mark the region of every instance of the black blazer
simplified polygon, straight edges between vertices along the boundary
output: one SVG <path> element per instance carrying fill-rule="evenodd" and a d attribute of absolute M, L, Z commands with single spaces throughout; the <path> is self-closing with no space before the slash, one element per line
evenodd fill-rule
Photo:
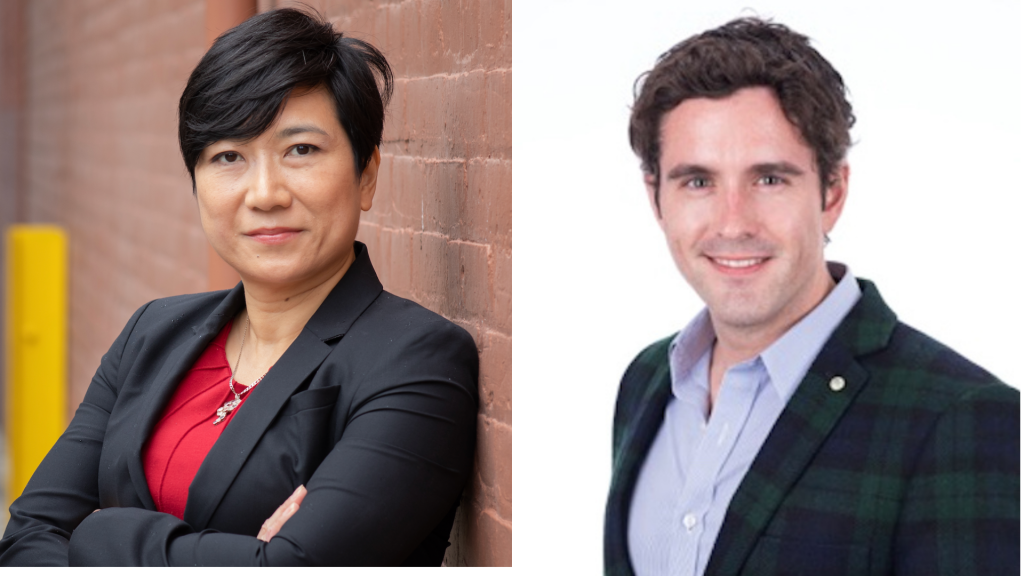
<path fill-rule="evenodd" d="M 291 345 L 243 405 L 207 455 L 191 485 L 183 520 L 155 510 L 141 461 L 143 445 L 181 379 L 225 324 L 245 306 L 242 289 L 166 298 L 148 303 L 135 313 L 103 359 L 72 422 L 33 475 L 21 497 L 10 508 L 11 518 L 0 545 L 0 565 L 440 565 L 460 495 L 472 468 L 476 428 L 478 357 L 474 342 L 465 330 L 416 304 L 383 291 L 363 245 L 356 242 L 356 260 Z M 268 544 L 254 538 L 263 523 L 300 483 L 309 490 L 299 510 Z"/>

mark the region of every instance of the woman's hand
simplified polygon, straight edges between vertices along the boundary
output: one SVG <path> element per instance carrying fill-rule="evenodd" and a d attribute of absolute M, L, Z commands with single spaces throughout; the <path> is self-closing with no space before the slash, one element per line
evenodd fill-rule
<path fill-rule="evenodd" d="M 305 487 L 301 484 L 278 508 L 263 524 L 257 538 L 265 542 L 269 542 L 279 531 L 287 521 L 298 509 L 306 493 Z"/>

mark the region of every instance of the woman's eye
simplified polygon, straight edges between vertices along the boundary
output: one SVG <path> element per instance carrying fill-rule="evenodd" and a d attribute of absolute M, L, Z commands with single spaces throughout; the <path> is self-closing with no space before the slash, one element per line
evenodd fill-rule
<path fill-rule="evenodd" d="M 233 163 L 237 161 L 240 157 L 238 153 L 232 152 L 224 152 L 214 157 L 213 161 L 219 161 L 227 163 Z"/>
<path fill-rule="evenodd" d="M 293 147 L 292 150 L 294 154 L 299 155 L 307 155 L 314 151 L 315 147 L 311 145 L 301 144 Z"/>

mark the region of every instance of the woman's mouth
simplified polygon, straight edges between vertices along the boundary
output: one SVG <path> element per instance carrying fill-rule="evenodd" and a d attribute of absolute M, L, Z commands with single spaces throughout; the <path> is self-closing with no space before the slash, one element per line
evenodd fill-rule
<path fill-rule="evenodd" d="M 245 233 L 245 235 L 260 243 L 273 245 L 287 242 L 297 236 L 302 231 L 298 229 L 282 227 L 275 227 L 273 228 L 259 228 Z"/>

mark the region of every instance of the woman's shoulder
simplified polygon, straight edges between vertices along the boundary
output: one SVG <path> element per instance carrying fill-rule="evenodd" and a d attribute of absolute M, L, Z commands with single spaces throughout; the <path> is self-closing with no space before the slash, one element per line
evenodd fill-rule
<path fill-rule="evenodd" d="M 231 296 L 232 290 L 216 291 L 178 295 L 155 299 L 141 306 L 130 319 L 126 328 L 131 328 L 135 331 L 168 328 L 180 329 L 182 326 L 197 327 L 205 323 L 218 312 L 218 308 L 224 308 L 228 297 Z"/>
<path fill-rule="evenodd" d="M 359 324 L 371 324 L 386 332 L 399 332 L 407 334 L 423 333 L 444 335 L 448 338 L 473 342 L 473 338 L 463 326 L 411 300 L 398 296 L 383 290 L 380 295 L 364 313 Z"/>
<path fill-rule="evenodd" d="M 335 353 L 347 363 L 360 364 L 368 373 L 380 370 L 396 373 L 406 370 L 464 374 L 457 379 L 474 382 L 479 360 L 476 344 L 468 329 L 412 301 L 382 290 L 374 301 L 363 311 L 340 341 Z"/>

